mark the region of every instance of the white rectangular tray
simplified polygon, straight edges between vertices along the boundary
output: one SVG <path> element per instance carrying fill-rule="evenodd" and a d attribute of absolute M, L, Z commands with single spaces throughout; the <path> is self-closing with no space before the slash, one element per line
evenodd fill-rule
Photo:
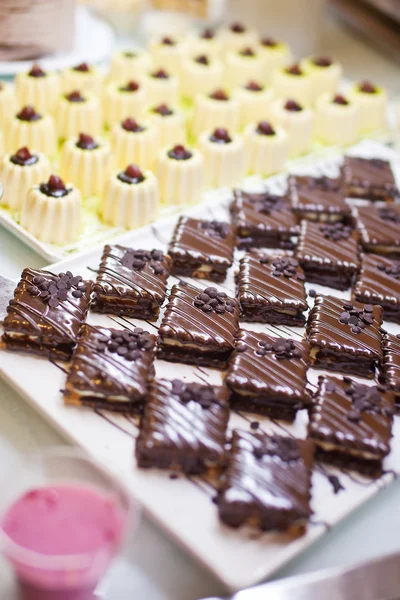
<path fill-rule="evenodd" d="M 68 439 L 84 448 L 125 481 L 157 523 L 232 590 L 250 586 L 269 576 L 277 569 L 307 547 L 330 527 L 342 519 L 385 486 L 400 469 L 400 418 L 395 418 L 392 452 L 385 462 L 386 475 L 376 481 L 371 481 L 353 473 L 347 474 L 334 468 L 317 468 L 314 473 L 312 506 L 314 514 L 305 536 L 294 540 L 283 534 L 260 534 L 249 529 L 233 530 L 219 523 L 216 507 L 212 500 L 216 493 L 215 483 L 204 477 L 180 477 L 176 480 L 171 480 L 168 473 L 157 470 L 137 470 L 134 458 L 134 445 L 138 430 L 136 419 L 103 411 L 64 406 L 61 391 L 65 382 L 64 372 L 45 359 L 3 351 L 0 355 L 1 373 L 6 380 Z M 307 414 L 302 411 L 293 425 L 261 418 L 241 412 L 232 414 L 229 427 L 249 428 L 251 420 L 258 420 L 263 430 L 281 433 L 286 430 L 304 438 L 306 432 Z M 216 383 L 221 382 L 222 374 L 214 370 L 164 362 L 156 360 L 157 376 L 171 378 L 180 377 L 199 382 Z M 175 223 L 176 217 L 155 226 L 131 233 L 128 241 L 136 247 L 165 249 Z M 100 260 L 101 250 L 97 249 L 83 256 L 78 256 L 50 266 L 56 272 L 70 270 L 74 273 L 92 278 Z M 221 219 L 227 218 L 228 197 L 219 192 L 207 204 L 190 210 L 190 214 Z M 399 181 L 400 157 L 389 149 L 374 143 L 365 142 L 351 151 L 356 154 L 390 159 Z M 140 325 L 152 331 L 153 325 L 134 320 L 89 314 L 89 323 L 108 326 L 125 326 Z M 245 323 L 244 328 L 297 338 L 302 336 L 304 330 Z M 302 169 L 303 173 L 336 175 L 339 162 L 338 158 L 322 161 Z M 285 176 L 269 179 L 268 186 L 274 192 L 284 191 Z M 234 287 L 233 276 L 240 254 L 236 253 L 234 266 L 222 288 L 233 294 Z M 335 494 L 326 474 L 337 475 L 345 490 Z M 342 293 L 312 284 L 312 288 L 348 299 L 350 292 Z M 310 370 L 308 376 L 311 385 L 315 385 L 320 371 Z M 384 323 L 389 332 L 400 333 L 400 326 Z M 262 185 L 260 181 L 247 182 L 254 189 Z M 191 280 L 196 285 L 204 288 L 208 284 Z M 171 277 L 169 286 L 176 280 Z"/>

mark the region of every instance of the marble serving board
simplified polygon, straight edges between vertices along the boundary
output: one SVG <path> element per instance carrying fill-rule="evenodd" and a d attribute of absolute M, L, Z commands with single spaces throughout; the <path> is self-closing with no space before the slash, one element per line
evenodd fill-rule
<path fill-rule="evenodd" d="M 395 417 L 392 451 L 385 461 L 385 473 L 380 479 L 370 480 L 354 473 L 347 473 L 333 467 L 317 467 L 313 475 L 312 506 L 314 513 L 305 536 L 295 539 L 284 534 L 260 533 L 248 528 L 233 530 L 220 523 L 214 503 L 218 482 L 206 476 L 170 478 L 169 473 L 158 470 L 139 470 L 134 459 L 134 447 L 139 424 L 136 418 L 99 410 L 64 406 L 61 390 L 65 384 L 65 365 L 57 365 L 37 357 L 0 351 L 1 375 L 34 407 L 69 440 L 84 448 L 127 484 L 151 517 L 174 539 L 211 571 L 228 587 L 233 590 L 246 587 L 265 579 L 285 563 L 304 550 L 315 540 L 386 486 L 400 470 L 400 417 Z M 254 416 L 241 411 L 232 413 L 229 428 L 248 428 L 256 417 L 263 431 L 305 437 L 308 414 L 302 410 L 293 425 Z M 149 227 L 129 233 L 123 241 L 138 248 L 167 248 L 177 217 L 173 216 Z M 181 378 L 191 381 L 219 384 L 224 374 L 211 369 L 169 363 L 156 360 L 157 377 Z M 101 257 L 101 247 L 86 253 L 49 266 L 53 272 L 69 271 L 93 279 Z M 188 213 L 204 218 L 227 219 L 230 192 L 216 192 L 204 205 L 191 209 Z M 352 153 L 389 159 L 400 181 L 400 156 L 389 149 L 376 143 L 364 142 Z M 90 324 L 114 327 L 132 327 L 140 325 L 149 331 L 156 331 L 158 324 L 89 313 Z M 341 158 L 336 156 L 302 167 L 301 173 L 336 176 Z M 299 339 L 303 336 L 304 329 L 244 323 L 244 328 Z M 247 181 L 247 187 L 255 191 L 267 187 L 274 193 L 283 193 L 287 179 L 282 175 L 263 182 L 255 179 Z M 237 252 L 226 282 L 217 286 L 230 294 L 234 294 L 234 275 L 241 253 Z M 312 284 L 317 291 L 349 299 L 350 292 L 340 292 Z M 309 386 L 313 388 L 321 371 L 308 371 Z M 400 333 L 400 326 L 383 323 L 388 332 Z M 194 285 L 207 288 L 207 283 L 187 279 Z M 172 276 L 168 282 L 170 288 L 177 280 Z M 337 491 L 338 480 L 343 489 Z"/>

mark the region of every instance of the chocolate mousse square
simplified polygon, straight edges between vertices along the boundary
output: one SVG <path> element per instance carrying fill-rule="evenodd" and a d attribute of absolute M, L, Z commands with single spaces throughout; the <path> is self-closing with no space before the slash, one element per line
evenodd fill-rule
<path fill-rule="evenodd" d="M 352 284 L 360 268 L 360 261 L 358 243 L 359 235 L 351 227 L 340 222 L 336 223 L 314 223 L 304 220 L 301 227 L 301 234 L 295 256 L 303 269 L 308 282 L 316 283 L 340 290 L 347 290 Z"/>
<path fill-rule="evenodd" d="M 314 446 L 310 441 L 278 436 L 234 430 L 233 433 L 227 468 L 217 501 L 220 520 L 225 524 L 236 529 L 246 524 L 262 531 L 287 531 L 297 535 L 303 532 L 312 513 L 310 505 L 311 495 L 311 479 L 314 460 Z"/>
<path fill-rule="evenodd" d="M 389 388 L 388 389 L 394 393 L 397 409 L 400 409 L 400 339 L 399 334 L 395 335 L 386 333 L 383 337 L 383 359 L 382 368 L 380 376 L 380 381 Z"/>
<path fill-rule="evenodd" d="M 290 421 L 294 420 L 299 410 L 310 404 L 310 396 L 306 389 L 309 345 L 305 342 L 273 337 L 264 333 L 241 330 L 238 336 L 236 349 L 229 362 L 226 383 L 232 392 L 231 399 L 231 405 L 237 409 L 270 417 Z"/>
<path fill-rule="evenodd" d="M 397 203 L 389 206 L 381 205 L 361 207 L 355 211 L 357 226 L 360 232 L 361 242 L 363 249 L 368 252 L 398 259 L 400 259 L 400 207 Z"/>
<path fill-rule="evenodd" d="M 313 308 L 310 313 L 306 328 L 306 338 L 310 345 L 310 359 L 312 367 L 351 374 L 362 377 L 373 378 L 375 373 L 375 368 L 381 363 L 382 357 L 381 341 L 382 337 L 381 330 L 383 310 L 380 306 L 366 305 L 354 301 L 350 302 L 331 296 L 317 296 Z"/>
<path fill-rule="evenodd" d="M 304 273 L 297 260 L 291 257 L 271 257 L 259 252 L 253 251 L 240 260 L 240 271 L 237 276 L 237 295 L 240 305 L 242 321 L 266 323 L 293 326 L 303 326 L 305 322 L 305 312 L 308 308 L 304 283 L 305 278 Z"/>
<path fill-rule="evenodd" d="M 299 229 L 289 203 L 286 197 L 274 195 L 268 192 L 258 193 L 251 193 L 236 189 L 234 193 L 234 199 L 230 206 L 233 222 L 237 235 L 237 244 L 240 249 L 263 248 L 276 248 L 291 250 L 295 247 L 299 233 Z"/>
<path fill-rule="evenodd" d="M 309 423 L 308 438 L 313 441 L 317 449 L 317 456 L 324 461 L 338 466 L 345 469 L 353 469 L 367 475 L 376 476 L 382 473 L 382 460 L 389 454 L 394 410 L 394 398 L 392 393 L 384 391 L 380 386 L 369 386 L 357 383 L 346 376 L 342 379 L 320 376 Z"/>
<path fill-rule="evenodd" d="M 160 250 L 154 249 L 150 251 L 139 249 L 133 249 L 118 245 L 106 245 L 104 250 L 94 288 L 94 298 L 92 306 L 92 311 L 154 321 L 158 319 L 160 309 L 165 300 L 167 288 L 166 284 L 171 268 L 171 258 Z"/>
<path fill-rule="evenodd" d="M 207 288 L 203 291 L 192 286 L 183 284 L 173 286 L 166 310 L 159 329 L 159 347 L 158 354 L 159 358 L 169 361 L 186 363 L 224 369 L 235 345 L 235 338 L 238 332 L 239 324 L 239 306 L 237 300 L 228 297 L 225 292 L 220 291 L 213 287 Z"/>
<path fill-rule="evenodd" d="M 140 431 L 136 444 L 136 455 L 138 466 L 142 468 L 158 468 L 182 471 L 187 474 L 197 474 L 221 467 L 225 460 L 225 442 L 226 430 L 229 418 L 228 390 L 223 387 L 184 382 L 179 380 L 171 381 L 163 379 L 153 381 L 145 406 L 140 426 Z"/>
<path fill-rule="evenodd" d="M 75 345 L 80 328 L 85 320 L 89 307 L 92 288 L 92 282 L 82 280 L 81 276 L 75 276 L 70 272 L 56 274 L 48 271 L 26 268 L 22 273 L 21 278 L 14 292 L 14 298 L 10 300 L 7 310 L 7 315 L 3 323 L 4 333 L 2 337 L 3 343 L 8 350 L 30 353 L 46 356 L 52 359 L 69 360 Z"/>
<path fill-rule="evenodd" d="M 381 256 L 370 254 L 363 254 L 361 258 L 361 268 L 359 276 L 353 291 L 353 295 L 354 299 L 360 302 L 381 305 L 384 311 L 384 320 L 396 322 L 400 324 L 400 261 L 394 261 Z"/>
<path fill-rule="evenodd" d="M 346 156 L 341 169 L 343 182 L 346 190 L 346 196 L 350 198 L 357 198 L 366 199 L 372 201 L 392 201 L 399 198 L 400 194 L 397 186 L 391 166 L 389 161 L 376 158 L 371 159 L 358 157 Z"/>
<path fill-rule="evenodd" d="M 328 222 L 335 222 L 347 220 L 351 219 L 351 210 L 348 204 L 346 204 L 344 189 L 341 179 L 332 179 L 327 177 L 295 176 L 290 176 L 288 180 L 288 194 L 292 207 L 294 213 L 298 220 L 306 219 L 311 221 Z"/>
<path fill-rule="evenodd" d="M 179 220 L 169 247 L 169 253 L 173 261 L 172 274 L 210 280 L 216 282 L 222 282 L 226 279 L 227 270 L 232 266 L 235 236 L 231 226 L 226 222 L 199 220 L 183 216 Z"/>
<path fill-rule="evenodd" d="M 115 411 L 130 412 L 138 413 L 142 410 L 144 399 L 148 391 L 149 384 L 154 376 L 154 365 L 156 337 L 140 328 L 128 329 L 111 329 L 84 325 L 78 340 L 77 346 L 73 354 L 71 367 L 68 375 L 64 393 L 64 399 L 66 404 L 89 406 Z"/>

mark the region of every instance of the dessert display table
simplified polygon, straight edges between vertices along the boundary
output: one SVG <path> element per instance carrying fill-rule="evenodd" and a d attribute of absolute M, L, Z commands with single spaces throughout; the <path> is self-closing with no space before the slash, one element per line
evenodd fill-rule
<path fill-rule="evenodd" d="M 105 597 L 119 599 L 138 597 L 153 600 L 192 600 L 209 595 L 223 594 L 222 587 L 190 559 L 145 518 L 134 543 L 128 543 L 124 559 L 118 563 L 110 582 L 109 592 Z M 400 499 L 400 486 L 396 481 L 389 489 L 330 533 L 321 541 L 277 575 L 282 576 L 340 564 L 347 564 L 399 548 L 396 533 L 400 520 L 397 507 Z M 63 443 L 62 438 L 53 430 L 24 402 L 5 383 L 0 383 L 0 447 L 5 465 L 21 452 L 29 452 L 37 448 Z M 399 68 L 379 55 L 343 30 L 335 22 L 326 22 L 323 51 L 334 56 L 345 64 L 349 77 L 356 80 L 364 72 L 367 64 L 370 77 L 388 88 L 392 96 L 400 94 Z M 45 266 L 45 261 L 9 233 L 1 229 L 0 273 L 15 280 L 27 264 L 35 269 Z M 9 571 L 4 562 L 0 561 L 0 585 L 1 597 L 5 600 L 13 600 L 12 582 Z M 374 539 L 374 545 L 365 543 L 366 539 Z"/>

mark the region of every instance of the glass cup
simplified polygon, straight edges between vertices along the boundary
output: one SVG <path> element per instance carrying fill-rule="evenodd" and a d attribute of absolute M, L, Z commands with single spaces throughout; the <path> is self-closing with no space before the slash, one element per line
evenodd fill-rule
<path fill-rule="evenodd" d="M 92 459 L 81 451 L 74 448 L 64 447 L 49 449 L 27 457 L 0 481 L 0 548 L 13 567 L 19 586 L 20 598 L 24 600 L 90 600 L 95 597 L 94 590 L 118 553 L 128 526 L 134 527 L 138 524 L 140 516 L 139 505 L 122 485 L 104 470 Z M 52 555 L 28 549 L 16 543 L 5 529 L 6 517 L 9 510 L 15 503 L 32 490 L 57 489 L 57 486 L 67 486 L 78 490 L 83 496 L 95 492 L 97 500 L 99 493 L 111 510 L 117 511 L 110 520 L 115 526 L 110 539 L 105 537 L 104 542 L 93 550 L 85 553 Z M 81 527 L 85 528 L 85 523 L 81 522 Z"/>

